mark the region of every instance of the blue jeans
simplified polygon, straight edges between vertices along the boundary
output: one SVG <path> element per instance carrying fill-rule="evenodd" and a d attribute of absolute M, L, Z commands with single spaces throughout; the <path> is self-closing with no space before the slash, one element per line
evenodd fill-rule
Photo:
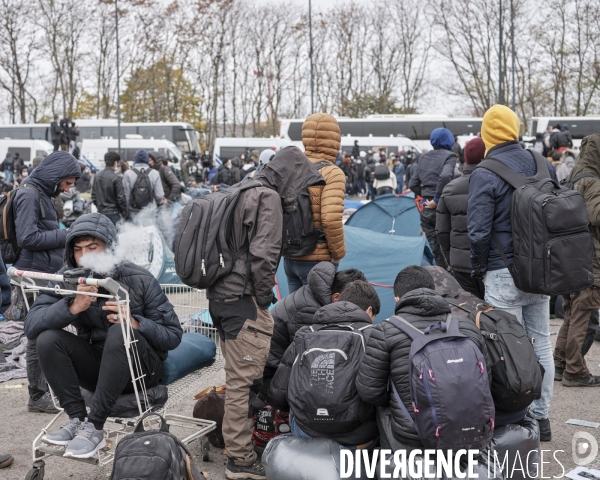
<path fill-rule="evenodd" d="M 549 320 L 550 316 L 549 297 L 544 295 L 525 293 L 516 287 L 507 268 L 487 272 L 484 279 L 485 291 L 485 301 L 495 307 L 499 309 L 515 315 L 524 328 L 527 336 L 534 339 L 534 349 L 539 358 L 541 363 L 545 370 L 542 387 L 542 394 L 540 399 L 533 402 L 529 411 L 532 417 L 539 420 L 548 418 L 548 414 L 553 391 L 554 375 L 554 365 L 549 330 Z"/>
<path fill-rule="evenodd" d="M 11 170 L 7 170 L 3 173 L 5 173 L 5 181 L 12 184 L 13 182 L 13 173 Z"/>
<path fill-rule="evenodd" d="M 300 429 L 295 419 L 295 416 L 292 410 L 290 410 L 289 423 L 290 429 L 292 436 L 294 436 L 304 438 L 312 438 Z"/>
<path fill-rule="evenodd" d="M 302 261 L 284 258 L 284 269 L 287 277 L 289 290 L 289 295 L 308 283 L 307 277 L 312 268 L 320 262 L 316 261 Z"/>

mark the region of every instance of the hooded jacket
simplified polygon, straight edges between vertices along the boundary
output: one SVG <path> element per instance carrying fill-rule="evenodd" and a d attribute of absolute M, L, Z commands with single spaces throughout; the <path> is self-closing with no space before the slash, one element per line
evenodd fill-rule
<path fill-rule="evenodd" d="M 59 194 L 58 186 L 61 181 L 69 177 L 79 178 L 81 174 L 80 166 L 75 158 L 66 151 L 58 151 L 48 155 L 23 183 L 16 194 L 13 205 L 15 220 L 15 227 L 18 246 L 22 249 L 19 257 L 14 266 L 20 269 L 49 273 L 53 273 L 62 267 L 66 234 L 66 230 L 60 230 L 57 216 L 52 199 Z"/>
<path fill-rule="evenodd" d="M 240 167 L 241 163 L 239 158 L 238 157 L 234 157 L 231 161 L 232 166 L 231 171 L 230 171 L 232 184 L 235 184 L 240 182 L 241 181 L 240 174 Z"/>
<path fill-rule="evenodd" d="M 117 266 L 110 276 L 124 287 L 129 294 L 131 316 L 139 322 L 139 332 L 157 352 L 162 361 L 167 358 L 168 351 L 177 347 L 181 341 L 182 330 L 178 317 L 156 279 L 148 270 L 126 261 Z M 100 298 L 85 311 L 77 315 L 72 315 L 68 309 L 75 295 L 66 297 L 45 291 L 40 293 L 26 318 L 24 327 L 27 338 L 36 339 L 43 330 L 60 329 L 72 324 L 76 327 L 78 335 L 93 345 L 103 345 L 109 328 L 114 325 L 107 320 L 107 313 L 101 310 L 107 299 Z M 65 266 L 59 273 L 77 267 L 73 253 L 74 240 L 81 236 L 92 236 L 103 241 L 109 251 L 117 241 L 117 229 L 106 216 L 96 213 L 82 215 L 73 223 L 67 235 L 67 245 L 65 251 Z M 60 284 L 61 288 L 76 291 L 76 286 L 66 284 Z M 99 293 L 108 293 L 100 289 Z M 55 286 L 50 281 L 49 286 Z"/>
<path fill-rule="evenodd" d="M 274 322 L 274 327 L 268 359 L 265 368 L 265 378 L 272 378 L 286 350 L 292 342 L 296 333 L 301 327 L 312 325 L 315 313 L 323 306 L 332 303 L 332 286 L 335 279 L 336 267 L 330 262 L 320 262 L 308 273 L 308 283 L 276 304 L 271 311 Z"/>
<path fill-rule="evenodd" d="M 326 242 L 318 244 L 314 253 L 293 260 L 318 261 L 340 260 L 345 256 L 346 250 L 342 221 L 344 208 L 345 188 L 346 180 L 343 171 L 334 165 L 341 143 L 341 135 L 339 126 L 336 119 L 330 115 L 322 113 L 316 113 L 307 117 L 302 127 L 302 140 L 306 156 L 314 164 L 324 161 L 332 164 L 319 170 L 327 185 L 310 187 L 309 192 L 314 224 L 316 229 L 323 228 Z"/>
<path fill-rule="evenodd" d="M 260 308 L 268 308 L 272 299 L 272 289 L 275 283 L 275 274 L 280 256 L 283 225 L 283 206 L 296 202 L 299 193 L 310 186 L 322 183 L 323 179 L 298 148 L 289 146 L 283 149 L 274 156 L 272 160 L 258 171 L 252 181 L 259 186 L 241 192 L 237 205 L 233 213 L 233 228 L 231 234 L 231 246 L 233 251 L 237 251 L 247 240 L 249 244 L 249 252 L 236 262 L 230 274 L 216 281 L 207 291 L 207 298 L 211 300 L 221 300 L 245 294 L 256 296 L 256 301 Z M 250 277 L 245 282 L 248 269 L 247 262 L 250 262 Z"/>
<path fill-rule="evenodd" d="M 349 302 L 338 302 L 321 307 L 315 315 L 311 325 L 329 325 L 338 324 L 351 325 L 355 330 L 366 327 L 362 332 L 366 343 L 373 329 L 370 317 L 359 307 Z M 308 325 L 298 331 L 293 342 L 286 351 L 284 356 L 270 385 L 267 398 L 270 405 L 283 410 L 289 410 L 287 395 L 292 368 L 297 355 L 301 354 L 302 337 L 310 331 Z M 351 431 L 341 431 L 324 435 L 299 424 L 300 428 L 308 435 L 312 437 L 323 437 L 330 438 L 343 445 L 360 445 L 368 442 L 377 437 L 378 433 L 375 417 L 375 408 L 367 407 L 368 413 L 359 427 Z"/>
<path fill-rule="evenodd" d="M 581 145 L 580 153 L 571 172 L 569 179 L 572 179 L 583 173 L 590 173 L 596 176 L 597 178 L 586 177 L 576 182 L 573 188 L 582 195 L 587 205 L 590 222 L 590 232 L 594 241 L 595 253 L 593 262 L 594 274 L 594 285 L 600 288 L 600 134 L 594 134 L 583 138 Z"/>
<path fill-rule="evenodd" d="M 394 395 L 388 391 L 388 383 L 390 376 L 402 401 L 410 413 L 414 413 L 410 394 L 409 371 L 409 355 L 412 339 L 387 320 L 373 326 L 367 343 L 365 357 L 358 373 L 356 384 L 360 397 L 366 402 L 379 407 L 391 406 L 392 416 L 392 431 L 397 441 L 409 446 L 422 447 L 419 437 L 414 427 L 405 416 Z M 451 309 L 447 302 L 433 290 L 425 289 L 417 289 L 405 294 L 396 305 L 395 312 L 417 328 L 424 331 L 428 326 L 445 320 Z M 454 320 L 458 318 L 460 331 L 474 341 L 479 347 L 485 357 L 490 381 L 491 377 L 490 363 L 485 342 L 473 321 L 463 317 L 453 317 Z"/>
<path fill-rule="evenodd" d="M 470 245 L 467 227 L 467 213 L 469 186 L 469 177 L 477 165 L 465 165 L 462 176 L 451 181 L 444 189 L 437 207 L 436 232 L 441 251 L 447 263 L 454 271 L 470 273 L 472 269 L 470 258 Z"/>
<path fill-rule="evenodd" d="M 456 162 L 456 154 L 450 150 L 454 144 L 454 138 L 449 130 L 442 128 L 438 128 L 433 130 L 430 136 L 430 141 L 434 149 L 421 156 L 415 167 L 411 173 L 408 188 L 412 190 L 416 195 L 419 195 L 428 200 L 434 199 L 436 201 L 441 197 L 444 187 L 453 179 Z"/>
<path fill-rule="evenodd" d="M 561 182 L 569 178 L 570 174 L 574 167 L 575 163 L 576 154 L 572 151 L 565 151 L 565 155 L 563 162 L 556 170 L 557 178 L 559 182 Z M 571 152 L 568 155 L 567 152 Z"/>
<path fill-rule="evenodd" d="M 175 174 L 169 166 L 161 165 L 158 170 L 163 188 L 165 198 L 171 202 L 175 202 L 181 194 L 182 187 L 177 178 Z"/>

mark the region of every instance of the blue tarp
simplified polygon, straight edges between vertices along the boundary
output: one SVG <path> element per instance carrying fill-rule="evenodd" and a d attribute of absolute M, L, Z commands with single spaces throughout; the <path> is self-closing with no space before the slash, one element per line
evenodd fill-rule
<path fill-rule="evenodd" d="M 368 281 L 373 284 L 381 300 L 381 310 L 376 319 L 376 324 L 394 314 L 395 303 L 393 292 L 393 283 L 398 272 L 408 265 L 432 265 L 433 256 L 425 236 L 402 237 L 395 235 L 384 234 L 345 225 L 344 230 L 347 252 L 338 269 L 357 268 L 364 273 Z M 284 269 L 282 259 L 277 272 L 276 294 L 279 299 L 288 295 L 287 279 Z"/>
<path fill-rule="evenodd" d="M 383 195 L 368 203 L 358 210 L 347 220 L 346 225 L 348 226 L 361 228 L 377 232 L 406 237 L 415 236 L 420 236 L 420 216 L 414 200 L 411 196 L 397 196 L 393 194 Z"/>

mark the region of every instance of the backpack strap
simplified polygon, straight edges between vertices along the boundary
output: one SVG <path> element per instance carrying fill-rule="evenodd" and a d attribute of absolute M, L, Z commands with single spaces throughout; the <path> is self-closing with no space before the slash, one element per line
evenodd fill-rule
<path fill-rule="evenodd" d="M 575 183 L 584 178 L 591 178 L 600 179 L 599 177 L 591 173 L 584 172 L 570 180 L 563 180 L 560 185 L 568 185 L 572 187 Z"/>
<path fill-rule="evenodd" d="M 416 429 L 415 423 L 412 417 L 399 395 L 390 375 L 388 382 L 388 392 L 390 387 L 398 404 L 402 410 L 405 416 L 410 422 L 412 427 Z"/>
<path fill-rule="evenodd" d="M 418 338 L 419 336 L 424 335 L 424 332 L 415 327 L 403 318 L 399 316 L 392 316 L 386 320 L 391 323 L 412 339 Z"/>
<path fill-rule="evenodd" d="M 476 168 L 483 168 L 491 171 L 500 177 L 514 188 L 519 188 L 525 185 L 535 183 L 548 178 L 551 178 L 547 166 L 547 160 L 538 152 L 529 150 L 535 161 L 537 170 L 535 175 L 531 177 L 526 177 L 515 172 L 509 167 L 499 160 L 493 157 L 487 158 L 480 163 Z"/>
<path fill-rule="evenodd" d="M 25 188 L 32 188 L 36 192 L 40 206 L 40 211 L 42 219 L 45 219 L 45 210 L 43 206 L 40 193 L 38 189 L 34 186 L 27 183 L 25 186 Z"/>
<path fill-rule="evenodd" d="M 131 169 L 138 177 L 140 176 L 142 172 L 141 172 L 137 169 L 135 168 L 131 168 Z"/>
<path fill-rule="evenodd" d="M 330 165 L 337 166 L 327 161 L 322 161 L 315 164 L 314 165 L 314 166 L 318 171 L 323 168 Z"/>

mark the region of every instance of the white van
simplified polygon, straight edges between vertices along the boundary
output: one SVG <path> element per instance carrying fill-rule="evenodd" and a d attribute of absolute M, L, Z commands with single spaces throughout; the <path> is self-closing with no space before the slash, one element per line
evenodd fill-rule
<path fill-rule="evenodd" d="M 27 166 L 31 166 L 33 158 L 37 156 L 41 156 L 44 157 L 52 153 L 54 148 L 52 144 L 44 140 L 11 139 L 0 139 L 0 162 L 3 162 L 8 152 L 13 156 L 16 152 L 22 158 Z"/>
<path fill-rule="evenodd" d="M 171 142 L 167 140 L 161 140 L 137 138 L 134 139 L 128 138 L 121 140 L 121 158 L 132 164 L 137 151 L 143 149 L 149 152 L 156 152 L 169 160 L 169 165 L 178 164 L 176 168 L 180 168 L 180 162 L 182 158 L 182 153 L 181 149 Z M 104 155 L 109 151 L 118 151 L 118 139 L 84 139 L 81 143 L 80 151 L 82 156 L 91 162 L 97 169 L 104 169 Z"/>
<path fill-rule="evenodd" d="M 214 148 L 213 157 L 216 164 L 221 165 L 223 160 L 237 157 L 241 154 L 245 154 L 247 150 L 258 150 L 259 154 L 264 150 L 269 149 L 274 149 L 278 151 L 282 148 L 295 143 L 283 139 L 274 137 L 268 138 L 246 138 L 226 137 L 224 138 L 216 138 Z"/>

